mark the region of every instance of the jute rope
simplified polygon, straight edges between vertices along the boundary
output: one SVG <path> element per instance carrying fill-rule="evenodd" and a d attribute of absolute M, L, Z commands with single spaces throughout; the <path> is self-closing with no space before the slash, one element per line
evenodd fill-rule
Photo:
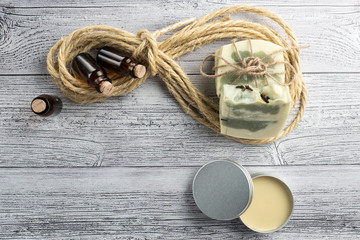
<path fill-rule="evenodd" d="M 174 60 L 180 56 L 193 51 L 204 45 L 223 38 L 241 38 L 260 39 L 272 42 L 284 48 L 284 61 L 289 62 L 296 73 L 296 77 L 289 87 L 292 98 L 292 109 L 300 99 L 300 106 L 294 120 L 279 136 L 261 140 L 242 139 L 227 137 L 236 141 L 248 144 L 260 144 L 269 143 L 281 138 L 294 129 L 304 114 L 307 93 L 300 67 L 299 51 L 297 41 L 292 30 L 281 17 L 265 9 L 247 6 L 235 6 L 222 9 L 209 14 L 197 20 L 191 19 L 174 24 L 152 33 L 146 30 L 139 31 L 137 35 L 115 28 L 107 26 L 96 26 L 86 27 L 75 31 L 66 37 L 60 40 L 51 48 L 47 58 L 47 67 L 49 72 L 54 78 L 60 88 L 68 98 L 79 103 L 88 103 L 104 100 L 106 97 L 87 85 L 84 81 L 75 77 L 71 74 L 70 65 L 74 57 L 81 52 L 87 52 L 92 49 L 107 46 L 121 49 L 132 55 L 133 59 L 147 66 L 147 71 L 144 77 L 140 79 L 133 79 L 129 77 L 117 77 L 113 72 L 108 75 L 112 79 L 115 89 L 112 95 L 119 95 L 127 93 L 135 89 L 149 77 L 158 74 L 172 94 L 186 112 L 198 121 L 216 132 L 220 133 L 219 110 L 219 105 L 203 94 L 193 85 L 185 72 Z M 256 23 L 239 20 L 232 20 L 229 15 L 236 12 L 251 12 L 269 18 L 278 24 L 285 32 L 290 42 L 289 44 L 286 39 L 269 27 Z M 156 41 L 157 37 L 183 27 L 161 43 Z M 286 83 L 289 83 L 292 70 L 286 65 Z"/>

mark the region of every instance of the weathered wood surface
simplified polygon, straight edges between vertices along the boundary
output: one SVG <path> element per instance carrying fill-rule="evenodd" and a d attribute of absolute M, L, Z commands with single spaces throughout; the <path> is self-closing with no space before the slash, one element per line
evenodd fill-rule
<path fill-rule="evenodd" d="M 262 146 L 243 145 L 225 138 L 200 124 L 185 113 L 167 90 L 165 85 L 157 78 L 149 79 L 139 88 L 125 96 L 113 97 L 104 102 L 87 105 L 75 104 L 63 97 L 49 76 L 10 76 L 6 78 L 13 83 L 9 86 L 7 81 L 0 81 L 0 147 L 1 157 L 0 166 L 7 167 L 82 166 L 183 166 L 201 165 L 210 160 L 224 157 L 241 160 L 244 164 L 257 165 L 273 165 L 288 164 L 293 165 L 326 164 L 355 164 L 359 162 L 360 130 L 359 114 L 360 102 L 358 74 L 305 74 L 309 92 L 308 106 L 303 120 L 295 130 L 287 136 L 273 144 Z M 34 115 L 29 107 L 32 98 L 41 93 L 51 93 L 62 96 L 64 104 L 62 113 L 55 117 L 44 118 Z M 194 83 L 201 91 L 215 98 L 214 82 L 199 76 L 191 76 Z"/>
<path fill-rule="evenodd" d="M 241 2 L 232 0 L 186 1 L 107 1 L 81 0 L 47 1 L 1 0 L 0 6 L 0 239 L 240 239 L 360 239 L 360 174 L 360 118 L 360 87 L 360 0 L 335 1 L 323 0 L 316 1 L 258 0 Z M 211 131 L 185 114 L 158 78 L 151 78 L 136 90 L 124 96 L 114 97 L 100 103 L 82 105 L 73 103 L 65 98 L 47 73 L 45 58 L 50 47 L 60 38 L 81 27 L 97 24 L 105 24 L 124 29 L 134 33 L 143 28 L 153 31 L 189 17 L 200 17 L 219 8 L 239 4 L 249 4 L 267 8 L 282 16 L 293 28 L 301 45 L 311 45 L 311 48 L 302 50 L 302 61 L 309 92 L 306 114 L 298 127 L 289 135 L 273 144 L 258 146 L 243 145 L 229 140 Z M 236 220 L 227 222 L 209 220 L 194 206 L 190 184 L 197 169 L 206 162 L 222 158 L 231 159 L 247 166 L 250 171 L 273 173 L 288 183 L 294 194 L 296 205 L 293 218 L 282 231 L 265 235 L 253 233 Z M 219 41 L 180 58 L 179 62 L 199 89 L 216 101 L 213 82 L 198 75 L 200 60 L 225 42 Z M 42 93 L 54 94 L 61 97 L 65 106 L 59 116 L 47 118 L 41 118 L 31 113 L 29 106 L 32 99 Z M 241 14 L 233 17 L 262 22 L 262 19 L 249 14 Z"/>
<path fill-rule="evenodd" d="M 224 5 L 213 3 L 192 1 L 184 3 L 157 1 L 143 1 L 136 3 L 111 4 L 107 7 L 101 7 L 97 1 L 95 6 L 84 1 L 84 8 L 70 4 L 62 6 L 56 3 L 50 7 L 41 7 L 41 3 L 25 4 L 25 1 L 16 8 L 17 3 L 2 4 L 2 10 L 0 14 L 0 26 L 2 26 L 0 42 L 0 65 L 1 63 L 0 74 L 14 74 L 14 67 L 17 74 L 30 74 L 47 73 L 44 60 L 49 49 L 60 38 L 81 27 L 98 24 L 104 24 L 116 27 L 135 33 L 141 29 L 146 28 L 152 31 L 191 17 L 200 17 L 222 7 Z M 304 71 L 309 72 L 359 72 L 360 60 L 360 47 L 358 43 L 360 31 L 358 27 L 360 17 L 359 6 L 352 5 L 338 6 L 315 6 L 299 4 L 295 6 L 282 5 L 279 3 L 268 7 L 271 10 L 284 17 L 297 34 L 300 45 L 308 45 L 312 47 L 302 51 Z M 181 65 L 191 74 L 199 74 L 199 62 L 208 54 L 220 46 L 225 42 L 218 42 L 205 47 L 180 59 Z M 263 23 L 263 19 L 250 14 L 242 14 L 243 19 L 256 20 Z M 237 5 L 239 1 L 228 1 L 226 6 Z M 187 10 L 183 10 L 187 6 Z"/>
<path fill-rule="evenodd" d="M 360 170 L 360 166 L 347 166 L 314 166 L 310 169 L 306 166 L 292 167 L 286 166 L 248 167 L 252 173 L 264 172 L 275 174 L 285 180 L 293 191 L 296 207 L 291 221 L 279 232 L 263 235 L 255 233 L 245 227 L 239 220 L 225 221 L 210 220 L 197 209 L 191 194 L 191 182 L 198 168 L 90 168 L 3 169 L 0 181 L 0 239 L 26 238 L 31 239 L 109 239 L 113 238 L 136 239 L 292 239 L 314 239 L 318 238 L 335 239 L 355 239 L 359 237 L 360 226 L 359 222 L 360 194 L 358 183 L 354 178 Z"/>

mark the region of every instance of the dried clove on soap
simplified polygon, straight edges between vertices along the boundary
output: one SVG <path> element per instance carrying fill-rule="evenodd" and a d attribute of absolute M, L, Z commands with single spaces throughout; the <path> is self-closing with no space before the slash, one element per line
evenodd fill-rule
<path fill-rule="evenodd" d="M 261 97 L 264 102 L 269 103 L 269 99 L 271 99 L 263 93 L 261 93 L 260 97 L 261 95 Z"/>
<path fill-rule="evenodd" d="M 253 91 L 253 90 L 249 85 L 245 85 L 245 88 L 248 90 Z"/>
<path fill-rule="evenodd" d="M 239 85 L 235 87 L 238 88 L 239 88 L 243 90 L 243 91 L 247 90 L 252 91 L 254 90 L 248 85 Z"/>

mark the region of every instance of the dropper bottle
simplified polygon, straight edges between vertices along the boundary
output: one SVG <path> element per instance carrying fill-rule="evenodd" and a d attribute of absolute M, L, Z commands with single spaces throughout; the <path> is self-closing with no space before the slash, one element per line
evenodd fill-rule
<path fill-rule="evenodd" d="M 114 88 L 111 81 L 107 76 L 106 72 L 101 68 L 91 56 L 90 54 L 86 53 L 79 53 L 74 59 L 72 64 L 73 70 L 81 76 L 90 86 L 95 87 L 97 91 L 105 95 L 109 96 L 113 92 Z"/>
<path fill-rule="evenodd" d="M 134 78 L 141 78 L 145 75 L 146 71 L 146 67 L 140 64 L 135 62 L 130 58 L 125 56 L 119 51 L 115 49 L 108 47 L 104 47 L 99 50 L 97 54 L 97 62 L 102 66 L 113 70 L 120 74 L 120 75 L 125 76 L 129 75 Z"/>
<path fill-rule="evenodd" d="M 32 100 L 31 104 L 31 108 L 34 113 L 40 116 L 45 117 L 52 115 L 54 116 L 60 113 L 62 109 L 62 102 L 58 97 L 45 94 L 42 94 Z"/>

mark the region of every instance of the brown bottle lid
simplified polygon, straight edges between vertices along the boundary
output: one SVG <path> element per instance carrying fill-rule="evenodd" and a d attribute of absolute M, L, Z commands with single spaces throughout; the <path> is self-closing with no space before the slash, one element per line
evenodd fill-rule
<path fill-rule="evenodd" d="M 114 89 L 114 87 L 111 82 L 107 81 L 102 81 L 99 86 L 100 92 L 107 96 L 111 95 Z"/>
<path fill-rule="evenodd" d="M 47 107 L 46 102 L 42 99 L 34 99 L 31 104 L 31 109 L 32 107 L 33 112 L 37 113 L 41 113 L 45 111 Z"/>
<path fill-rule="evenodd" d="M 141 78 L 145 75 L 146 71 L 146 67 L 140 64 L 138 64 L 135 66 L 134 73 L 135 77 L 140 78 Z"/>

